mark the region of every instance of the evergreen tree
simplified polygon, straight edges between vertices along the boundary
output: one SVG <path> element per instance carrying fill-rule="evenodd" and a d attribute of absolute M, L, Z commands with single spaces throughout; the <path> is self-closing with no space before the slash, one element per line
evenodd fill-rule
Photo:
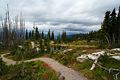
<path fill-rule="evenodd" d="M 99 39 L 100 37 L 100 43 L 103 43 L 101 44 L 102 46 L 104 41 L 105 42 L 107 38 L 107 42 L 109 46 L 111 45 L 112 37 L 112 28 L 110 14 L 111 14 L 110 11 L 107 11 L 105 14 L 104 20 L 102 26 L 101 30 L 99 31 L 103 34 L 100 34 Z"/>
<path fill-rule="evenodd" d="M 39 33 L 37 26 L 35 29 L 35 39 L 38 40 L 40 36 Z"/>
<path fill-rule="evenodd" d="M 60 36 L 60 32 L 57 37 L 57 43 L 59 44 L 61 40 Z"/>
<path fill-rule="evenodd" d="M 110 29 L 111 29 L 111 22 L 110 15 L 110 11 L 108 11 L 105 13 L 105 17 L 102 25 L 102 29 L 103 33 L 110 34 L 112 33 Z"/>
<path fill-rule="evenodd" d="M 104 20 L 102 26 L 101 30 L 100 30 L 102 34 L 102 37 L 100 38 L 105 39 L 103 37 L 104 35 L 107 41 L 108 43 L 109 41 L 109 45 L 110 43 L 112 47 L 113 47 L 117 46 L 120 41 L 120 7 L 119 10 L 118 14 L 116 14 L 116 10 L 114 8 L 111 14 L 110 11 L 108 11 L 106 12 Z"/>
<path fill-rule="evenodd" d="M 50 43 L 51 33 L 50 29 L 49 29 L 47 37 L 47 50 L 50 51 Z"/>
<path fill-rule="evenodd" d="M 54 42 L 54 31 L 52 31 L 51 41 L 52 39 Z"/>
<path fill-rule="evenodd" d="M 44 45 L 47 46 L 48 44 L 47 40 L 47 36 L 44 36 Z"/>
<path fill-rule="evenodd" d="M 50 51 L 50 40 L 48 39 L 46 39 L 46 42 L 47 46 L 46 44 L 47 48 L 47 51 Z"/>
<path fill-rule="evenodd" d="M 33 37 L 32 36 L 32 34 L 30 30 L 29 32 L 29 38 Z"/>
<path fill-rule="evenodd" d="M 51 36 L 50 33 L 51 33 L 49 28 L 48 34 L 47 37 L 48 35 L 48 39 L 49 41 Z"/>
<path fill-rule="evenodd" d="M 117 24 L 118 34 L 119 44 L 120 42 L 120 8 L 119 6 L 119 10 L 117 18 Z"/>
<path fill-rule="evenodd" d="M 32 39 L 34 39 L 35 35 L 34 30 L 32 30 L 32 37 L 31 35 Z"/>
<path fill-rule="evenodd" d="M 40 48 L 43 53 L 44 50 L 43 39 L 40 39 Z"/>
<path fill-rule="evenodd" d="M 26 28 L 26 41 L 28 38 L 28 32 Z"/>
<path fill-rule="evenodd" d="M 117 37 L 118 37 L 118 32 L 117 34 L 118 30 L 116 24 L 117 20 L 116 22 L 116 10 L 114 8 L 111 14 L 111 28 L 112 36 L 112 40 L 113 44 L 114 44 Z"/>
<path fill-rule="evenodd" d="M 62 34 L 62 41 L 66 42 L 67 40 L 67 36 L 65 31 L 63 31 Z"/>
<path fill-rule="evenodd" d="M 44 39 L 44 32 L 42 30 L 42 34 L 40 35 L 42 35 L 42 39 Z"/>

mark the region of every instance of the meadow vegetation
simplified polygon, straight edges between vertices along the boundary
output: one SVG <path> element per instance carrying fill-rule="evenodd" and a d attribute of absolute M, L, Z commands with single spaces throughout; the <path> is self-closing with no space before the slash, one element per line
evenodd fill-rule
<path fill-rule="evenodd" d="M 22 63 L 20 64 L 6 66 L 8 65 L 5 65 L 4 61 L 3 63 L 1 59 L 0 61 L 0 79 L 5 80 L 58 80 L 58 76 L 57 76 L 55 71 L 51 69 L 50 68 L 47 64 L 44 63 L 39 61 L 39 62 Z"/>

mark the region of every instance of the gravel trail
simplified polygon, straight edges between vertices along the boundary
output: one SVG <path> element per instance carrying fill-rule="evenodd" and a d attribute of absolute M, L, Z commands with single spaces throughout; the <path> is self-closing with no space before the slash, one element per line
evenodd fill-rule
<path fill-rule="evenodd" d="M 41 58 L 37 58 L 29 60 L 25 60 L 24 62 L 28 62 L 37 61 L 42 61 L 47 64 L 54 70 L 57 72 L 59 72 L 61 75 L 62 76 L 66 77 L 65 78 L 65 80 L 89 80 L 76 71 L 61 64 L 55 60 L 47 57 L 43 57 Z M 9 54 L 11 53 L 6 53 L 8 54 L 2 54 L 1 57 L 4 62 L 6 62 L 7 65 L 16 65 L 14 64 L 19 63 L 21 62 L 17 62 L 13 60 L 5 58 L 4 56 Z"/>

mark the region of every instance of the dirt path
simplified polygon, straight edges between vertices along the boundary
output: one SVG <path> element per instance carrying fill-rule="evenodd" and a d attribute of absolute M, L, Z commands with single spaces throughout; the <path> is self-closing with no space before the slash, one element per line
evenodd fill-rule
<path fill-rule="evenodd" d="M 38 61 L 40 60 L 41 61 L 45 62 L 47 64 L 53 69 L 57 72 L 60 72 L 62 76 L 66 77 L 65 78 L 65 80 L 87 80 L 87 78 L 83 77 L 81 74 L 76 71 L 73 70 L 73 69 L 66 67 L 55 60 L 50 58 L 44 57 L 42 58 L 37 58 L 29 60 L 23 61 L 25 62 Z M 1 56 L 4 62 L 6 62 L 7 65 L 15 65 L 16 63 L 17 62 L 10 59 L 5 58 L 4 56 L 8 54 L 11 54 L 9 53 L 5 54 L 2 54 Z M 18 63 L 20 63 L 19 61 Z"/>
<path fill-rule="evenodd" d="M 73 47 L 78 48 L 76 47 L 83 48 L 96 48 L 96 46 L 92 45 L 79 45 L 67 44 L 52 44 L 50 45 L 55 46 L 68 47 Z"/>

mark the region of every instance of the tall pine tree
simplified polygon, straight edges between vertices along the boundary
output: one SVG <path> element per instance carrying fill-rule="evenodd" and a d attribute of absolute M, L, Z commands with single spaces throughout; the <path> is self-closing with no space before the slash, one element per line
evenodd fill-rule
<path fill-rule="evenodd" d="M 44 39 L 44 32 L 42 30 L 42 34 L 40 35 L 42 35 L 42 39 Z"/>
<path fill-rule="evenodd" d="M 59 32 L 57 38 L 57 43 L 60 44 L 61 39 L 60 34 Z"/>
<path fill-rule="evenodd" d="M 102 30 L 105 34 L 109 34 L 110 35 L 112 33 L 110 29 L 111 29 L 111 22 L 110 15 L 110 11 L 107 11 L 105 14 L 104 20 L 102 26 Z"/>
<path fill-rule="evenodd" d="M 52 31 L 51 41 L 52 39 L 54 42 L 54 31 Z"/>
<path fill-rule="evenodd" d="M 35 34 L 34 29 L 33 31 L 32 29 L 32 33 L 31 36 L 33 40 L 35 36 Z"/>
<path fill-rule="evenodd" d="M 49 30 L 47 36 L 48 40 L 50 40 L 51 34 L 50 36 L 51 33 L 49 28 Z"/>
<path fill-rule="evenodd" d="M 62 34 L 62 41 L 66 42 L 67 40 L 67 36 L 65 31 L 63 31 Z"/>
<path fill-rule="evenodd" d="M 117 14 L 115 9 L 114 8 L 111 14 L 110 11 L 107 11 L 105 15 L 104 21 L 103 22 L 102 27 L 100 31 L 102 31 L 102 35 L 104 36 L 105 35 L 106 40 L 109 41 L 110 41 L 112 47 L 115 47 L 116 46 L 117 48 L 118 44 L 119 42 L 120 44 L 120 6 L 119 9 L 118 14 Z"/>
<path fill-rule="evenodd" d="M 116 40 L 116 39 L 118 36 L 117 31 L 118 33 L 118 30 L 116 24 L 117 20 L 116 22 L 116 10 L 114 8 L 111 14 L 111 26 L 112 38 L 111 36 L 113 44 L 115 44 Z"/>
<path fill-rule="evenodd" d="M 119 10 L 117 18 L 117 22 L 118 34 L 119 44 L 120 42 L 120 8 L 119 6 Z"/>
<path fill-rule="evenodd" d="M 26 28 L 26 41 L 28 38 L 28 32 Z"/>
<path fill-rule="evenodd" d="M 31 38 L 32 34 L 30 30 L 29 33 L 29 38 Z"/>
<path fill-rule="evenodd" d="M 37 26 L 35 29 L 35 39 L 38 40 L 40 36 L 39 33 Z"/>

